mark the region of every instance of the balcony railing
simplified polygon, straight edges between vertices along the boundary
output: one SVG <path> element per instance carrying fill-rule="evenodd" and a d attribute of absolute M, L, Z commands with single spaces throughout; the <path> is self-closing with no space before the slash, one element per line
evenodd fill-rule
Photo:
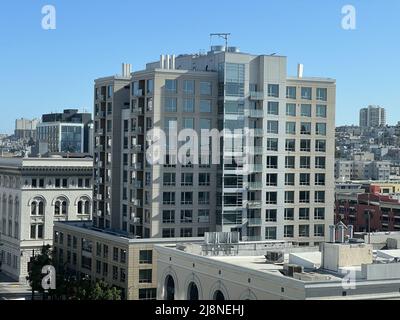
<path fill-rule="evenodd" d="M 260 218 L 248 218 L 248 224 L 254 226 L 258 226 L 262 225 L 262 219 Z"/>
<path fill-rule="evenodd" d="M 259 101 L 264 100 L 265 94 L 264 96 L 264 92 L 253 91 L 251 92 L 250 93 L 250 99 L 253 100 Z"/>
<path fill-rule="evenodd" d="M 262 206 L 262 201 L 260 200 L 251 200 L 247 201 L 247 206 L 250 208 L 261 208 Z"/>
<path fill-rule="evenodd" d="M 252 190 L 257 190 L 262 189 L 262 182 L 249 182 L 248 185 L 249 189 Z"/>
<path fill-rule="evenodd" d="M 263 110 L 249 109 L 245 109 L 245 115 L 246 117 L 257 118 L 263 118 L 264 116 L 264 112 Z"/>

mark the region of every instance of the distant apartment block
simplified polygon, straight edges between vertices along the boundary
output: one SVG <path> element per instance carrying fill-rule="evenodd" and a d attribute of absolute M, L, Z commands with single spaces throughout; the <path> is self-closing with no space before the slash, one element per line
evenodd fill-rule
<path fill-rule="evenodd" d="M 14 135 L 17 139 L 26 139 L 28 140 L 32 138 L 32 139 L 36 139 L 36 128 L 39 121 L 39 120 L 35 119 L 31 120 L 22 118 L 21 119 L 17 119 L 15 122 L 15 126 Z"/>
<path fill-rule="evenodd" d="M 129 66 L 124 66 L 123 75 L 97 79 L 95 83 L 95 141 L 94 154 L 95 158 L 94 225 L 102 229 L 121 230 L 131 237 L 150 238 L 187 237 L 200 236 L 209 231 L 238 231 L 243 241 L 284 239 L 295 240 L 305 245 L 324 241 L 333 218 L 335 107 L 336 89 L 335 80 L 324 78 L 287 77 L 286 57 L 244 54 L 236 48 L 213 47 L 211 51 L 203 55 L 161 56 L 159 61 L 147 64 L 146 69 L 131 73 Z M 201 137 L 201 130 L 232 130 L 224 135 L 221 149 L 217 157 L 221 160 L 219 164 L 207 164 L 202 158 L 199 165 L 193 158 L 191 163 L 180 163 L 172 152 L 166 155 L 164 164 L 149 165 L 146 160 L 146 151 L 151 141 L 146 137 L 149 131 L 157 128 L 167 131 L 171 129 L 192 129 Z M 228 144 L 235 136 L 234 129 L 241 129 L 242 144 Z M 245 129 L 251 129 L 255 135 L 246 135 Z M 169 139 L 165 146 L 172 147 Z M 239 159 L 249 159 L 248 163 Z"/>
<path fill-rule="evenodd" d="M 360 110 L 360 127 L 366 129 L 364 128 L 382 127 L 386 125 L 386 112 L 384 108 L 377 106 L 369 106 L 368 108 L 364 108 Z"/>
<path fill-rule="evenodd" d="M 392 172 L 391 165 L 391 161 L 378 161 L 356 160 L 335 160 L 335 176 L 336 180 L 346 182 L 344 181 L 359 180 L 389 180 Z"/>
<path fill-rule="evenodd" d="M 33 253 L 38 254 L 43 245 L 52 245 L 53 235 L 53 221 L 90 220 L 92 207 L 92 177 L 93 163 L 92 159 L 34 158 L 0 158 L 0 259 L 2 272 L 18 281 L 24 282 L 28 272 L 28 264 Z"/>
<path fill-rule="evenodd" d="M 37 126 L 37 141 L 39 150 L 39 154 L 54 153 L 89 153 L 92 149 L 93 135 L 91 131 L 92 115 L 89 113 L 79 113 L 79 111 L 75 109 L 68 109 L 61 113 L 46 114 L 42 116 L 42 121 Z"/>

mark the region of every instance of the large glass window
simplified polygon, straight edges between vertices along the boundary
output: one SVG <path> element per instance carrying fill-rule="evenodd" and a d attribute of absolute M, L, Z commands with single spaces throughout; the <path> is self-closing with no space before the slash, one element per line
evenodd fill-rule
<path fill-rule="evenodd" d="M 200 82 L 200 94 L 203 95 L 212 95 L 212 83 L 210 82 Z"/>
<path fill-rule="evenodd" d="M 277 121 L 268 121 L 267 124 L 267 133 L 278 134 L 279 128 L 279 122 Z"/>
<path fill-rule="evenodd" d="M 195 81 L 193 80 L 185 80 L 183 83 L 183 90 L 185 94 L 191 94 L 191 95 L 195 93 Z"/>
<path fill-rule="evenodd" d="M 286 134 L 293 135 L 297 134 L 296 133 L 296 122 L 286 122 Z"/>
<path fill-rule="evenodd" d="M 177 91 L 177 80 L 168 80 L 168 78 L 165 82 L 165 90 L 168 92 L 172 93 L 176 93 Z"/>
<path fill-rule="evenodd" d="M 286 97 L 289 99 L 296 99 L 296 87 L 292 86 L 288 86 L 286 89 Z"/>
<path fill-rule="evenodd" d="M 295 117 L 296 115 L 296 104 L 289 103 L 291 104 L 286 104 L 286 114 L 287 116 L 291 116 Z"/>
<path fill-rule="evenodd" d="M 311 104 L 302 104 L 301 107 L 301 116 L 304 117 L 311 117 L 312 112 L 311 109 Z"/>
<path fill-rule="evenodd" d="M 326 134 L 326 123 L 317 123 L 316 126 L 316 135 L 320 135 L 325 136 Z"/>
<path fill-rule="evenodd" d="M 64 125 L 62 126 L 61 127 L 61 152 L 70 153 L 79 153 L 83 152 L 83 147 L 82 143 L 83 137 L 83 127 L 82 125 L 78 126 L 74 125 Z"/>
<path fill-rule="evenodd" d="M 269 84 L 268 87 L 268 95 L 269 97 L 273 97 L 278 98 L 279 96 L 279 85 L 277 84 Z"/>
<path fill-rule="evenodd" d="M 268 102 L 268 114 L 271 115 L 279 115 L 279 103 L 277 102 Z"/>
<path fill-rule="evenodd" d="M 316 107 L 316 117 L 325 118 L 327 117 L 327 107 L 328 106 L 324 105 L 317 104 Z"/>
<path fill-rule="evenodd" d="M 183 112 L 188 113 L 194 113 L 195 109 L 195 103 L 194 99 L 184 99 L 183 102 Z"/>
<path fill-rule="evenodd" d="M 244 97 L 245 64 L 239 64 L 227 63 L 225 67 L 225 94 L 228 96 L 237 96 Z"/>
<path fill-rule="evenodd" d="M 322 101 L 327 101 L 327 88 L 317 88 L 316 97 L 317 95 L 317 100 Z"/>
<path fill-rule="evenodd" d="M 301 98 L 305 100 L 312 100 L 312 88 L 310 87 L 302 87 L 301 90 Z"/>
<path fill-rule="evenodd" d="M 211 105 L 211 100 L 200 100 L 200 112 L 205 113 L 211 113 L 212 108 Z"/>
<path fill-rule="evenodd" d="M 165 100 L 165 112 L 177 112 L 177 99 L 175 98 L 171 98 L 167 97 Z"/>

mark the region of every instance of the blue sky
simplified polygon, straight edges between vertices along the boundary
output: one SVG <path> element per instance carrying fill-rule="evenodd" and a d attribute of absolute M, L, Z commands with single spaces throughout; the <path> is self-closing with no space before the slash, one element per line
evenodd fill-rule
<path fill-rule="evenodd" d="M 369 104 L 379 104 L 387 108 L 389 121 L 393 124 L 400 120 L 400 84 L 397 76 L 400 70 L 400 0 L 347 0 L 343 1 L 335 0 L 270 0 L 250 1 L 214 0 L 190 1 L 185 0 L 151 1 L 117 0 L 110 1 L 79 0 L 2 0 L 0 7 L 0 106 L 2 113 L 0 120 L 0 132 L 12 132 L 15 119 L 21 117 L 37 117 L 46 112 L 60 111 L 64 108 L 93 109 L 93 80 L 98 77 L 119 73 L 122 61 L 132 63 L 134 69 L 142 69 L 147 61 L 158 60 L 160 53 L 171 54 L 189 53 L 209 49 L 209 32 L 232 32 L 230 44 L 238 46 L 244 51 L 261 54 L 277 53 L 288 57 L 288 73 L 293 76 L 296 72 L 296 65 L 300 62 L 305 65 L 305 76 L 325 76 L 337 79 L 337 124 L 350 124 L 358 122 L 358 109 Z M 41 28 L 42 7 L 48 4 L 55 5 L 57 12 L 57 30 L 46 31 Z M 342 7 L 347 4 L 355 6 L 357 13 L 357 30 L 348 31 L 341 29 Z"/>

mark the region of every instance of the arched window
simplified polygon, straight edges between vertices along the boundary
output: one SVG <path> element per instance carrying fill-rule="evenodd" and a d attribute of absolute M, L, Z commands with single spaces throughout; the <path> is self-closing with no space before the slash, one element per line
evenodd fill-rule
<path fill-rule="evenodd" d="M 86 214 L 86 215 L 90 214 L 91 204 L 91 203 L 90 199 L 86 197 L 83 197 L 78 201 L 77 206 L 77 213 L 80 214 Z"/>
<path fill-rule="evenodd" d="M 165 288 L 166 292 L 165 299 L 166 300 L 170 301 L 175 300 L 175 284 L 174 280 L 171 275 L 168 275 L 165 281 Z"/>
<path fill-rule="evenodd" d="M 193 282 L 192 281 L 189 285 L 188 290 L 188 300 L 191 301 L 198 301 L 199 299 L 199 293 L 197 285 Z"/>
<path fill-rule="evenodd" d="M 54 214 L 55 216 L 60 215 L 67 215 L 68 213 L 67 206 L 68 208 L 67 200 L 64 198 L 59 198 L 55 201 Z"/>
<path fill-rule="evenodd" d="M 220 301 L 221 301 L 225 300 L 225 296 L 224 295 L 220 290 L 216 290 L 218 291 L 215 291 L 213 298 L 213 300 Z"/>
<path fill-rule="evenodd" d="M 35 198 L 31 203 L 31 215 L 38 215 L 43 216 L 45 212 L 45 207 L 44 200 L 40 198 Z"/>
<path fill-rule="evenodd" d="M 19 217 L 19 201 L 18 196 L 15 200 L 14 204 L 15 208 L 14 220 L 17 221 L 18 221 Z"/>
<path fill-rule="evenodd" d="M 9 219 L 12 219 L 13 213 L 13 209 L 14 205 L 12 196 L 9 196 L 8 207 L 8 211 Z"/>

